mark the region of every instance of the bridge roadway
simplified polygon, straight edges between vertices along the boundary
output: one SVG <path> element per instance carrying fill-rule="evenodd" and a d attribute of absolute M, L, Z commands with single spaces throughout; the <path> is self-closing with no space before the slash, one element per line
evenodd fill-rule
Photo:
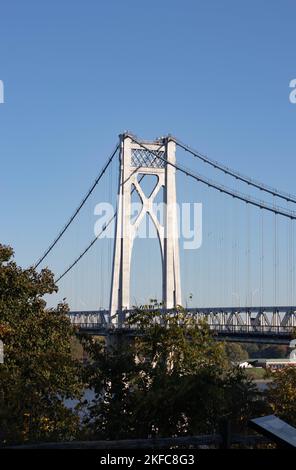
<path fill-rule="evenodd" d="M 187 312 L 197 319 L 205 319 L 208 323 L 211 329 L 217 336 L 217 340 L 222 340 L 235 342 L 258 343 L 288 345 L 291 340 L 296 336 L 296 307 L 280 307 L 220 308 L 188 308 Z M 125 310 L 111 322 L 110 315 L 108 310 L 99 310 L 97 311 L 73 311 L 68 314 L 72 324 L 77 326 L 80 333 L 84 333 L 92 335 L 107 336 L 120 332 L 127 335 L 134 336 L 139 335 L 139 330 L 135 327 L 130 327 L 126 321 L 129 315 L 133 310 Z M 175 310 L 167 310 L 165 311 L 173 314 Z"/>

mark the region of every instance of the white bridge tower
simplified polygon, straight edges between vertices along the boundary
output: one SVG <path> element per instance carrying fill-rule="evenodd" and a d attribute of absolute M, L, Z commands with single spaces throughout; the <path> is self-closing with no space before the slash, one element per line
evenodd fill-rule
<path fill-rule="evenodd" d="M 162 268 L 162 299 L 164 308 L 171 309 L 181 304 L 181 292 L 177 212 L 176 197 L 176 170 L 174 166 L 176 157 L 176 146 L 173 138 L 165 137 L 153 142 L 139 141 L 131 133 L 120 134 L 120 168 L 117 211 L 110 304 L 110 313 L 113 320 L 118 313 L 119 323 L 123 311 L 131 308 L 130 301 L 130 272 L 133 243 L 141 222 L 148 213 L 154 224 L 160 245 Z M 147 197 L 140 185 L 139 175 L 153 175 L 157 176 L 157 182 L 151 194 Z M 131 195 L 133 190 L 137 191 L 142 203 L 142 209 L 135 221 L 131 221 Z M 160 223 L 153 209 L 153 202 L 162 187 L 163 189 L 163 201 L 164 205 L 163 224 Z"/>

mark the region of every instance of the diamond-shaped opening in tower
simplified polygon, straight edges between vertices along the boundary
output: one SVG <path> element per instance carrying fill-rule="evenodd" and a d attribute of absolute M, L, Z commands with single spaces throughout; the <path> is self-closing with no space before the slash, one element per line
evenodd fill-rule
<path fill-rule="evenodd" d="M 131 212 L 130 216 L 131 224 L 134 224 L 138 218 L 141 212 L 143 207 L 143 203 L 139 194 L 134 184 L 132 184 L 131 187 Z"/>
<path fill-rule="evenodd" d="M 164 197 L 164 188 L 165 187 L 161 186 L 154 199 L 153 204 L 153 211 L 158 221 L 161 225 L 164 225 L 165 210 Z"/>
<path fill-rule="evenodd" d="M 139 173 L 137 177 L 138 182 L 143 192 L 148 199 L 152 194 L 158 183 L 158 177 L 157 175 L 149 174 L 145 174 Z"/>

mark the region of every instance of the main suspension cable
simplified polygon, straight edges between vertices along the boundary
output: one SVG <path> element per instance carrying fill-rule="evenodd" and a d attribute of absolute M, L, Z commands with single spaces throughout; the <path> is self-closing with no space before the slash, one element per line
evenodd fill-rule
<path fill-rule="evenodd" d="M 111 217 L 100 232 L 89 244 L 85 249 L 72 263 L 55 281 L 57 283 L 67 274 L 71 271 L 74 266 L 78 263 L 91 248 L 113 221 L 117 216 L 117 210 L 116 210 L 112 217 Z M 139 179 L 139 183 L 144 179 L 146 175 L 144 173 Z M 132 195 L 136 188 L 134 187 L 131 192 Z"/>
<path fill-rule="evenodd" d="M 179 140 L 175 138 L 171 137 L 171 138 L 179 147 L 193 155 L 195 157 L 215 168 L 247 184 L 263 191 L 284 200 L 288 202 L 296 203 L 296 196 L 292 195 L 271 187 L 261 182 L 255 180 L 247 176 L 243 175 L 237 171 L 230 168 L 214 160 L 213 160 L 197 151 L 194 150 L 190 147 Z"/>
<path fill-rule="evenodd" d="M 84 256 L 101 236 L 111 223 L 116 217 L 117 216 L 117 212 L 115 212 L 111 218 L 109 220 L 104 226 L 100 232 L 90 243 L 86 248 L 75 260 L 56 280 L 54 281 L 57 283 L 77 264 Z"/>
<path fill-rule="evenodd" d="M 84 197 L 81 202 L 68 221 L 48 248 L 35 264 L 34 267 L 36 269 L 48 255 L 58 242 L 69 227 L 72 223 L 88 199 L 94 190 L 112 161 L 114 157 L 119 149 L 119 143 L 116 147 L 104 166 L 92 185 Z"/>
<path fill-rule="evenodd" d="M 173 163 L 167 160 L 161 156 L 156 154 L 142 143 L 138 141 L 133 137 L 131 137 L 134 142 L 146 150 L 147 150 L 165 163 L 175 168 L 175 169 L 196 180 L 223 193 L 262 209 L 287 217 L 293 220 L 296 220 L 296 212 L 288 210 L 282 207 L 272 205 L 266 202 L 244 194 L 238 191 L 233 190 L 216 182 L 205 177 L 195 172 L 195 173 L 181 165 Z"/>

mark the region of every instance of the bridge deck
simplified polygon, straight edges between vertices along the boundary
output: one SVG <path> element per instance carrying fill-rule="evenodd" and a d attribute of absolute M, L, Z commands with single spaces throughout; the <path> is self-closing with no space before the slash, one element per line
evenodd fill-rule
<path fill-rule="evenodd" d="M 250 342 L 259 342 L 273 344 L 289 344 L 290 340 L 295 337 L 296 329 L 296 307 L 280 307 L 220 308 L 193 308 L 187 309 L 187 313 L 198 319 L 202 318 L 207 321 L 212 331 L 216 333 L 218 339 L 229 341 Z M 68 313 L 72 323 L 78 327 L 80 332 L 95 335 L 107 336 L 112 334 L 116 331 L 121 331 L 125 334 L 134 336 L 140 334 L 136 327 L 130 328 L 125 321 L 133 310 L 127 310 L 114 318 L 112 322 L 108 310 L 100 310 L 98 311 L 75 311 Z M 164 310 L 159 313 L 163 312 L 175 314 L 174 310 Z"/>

